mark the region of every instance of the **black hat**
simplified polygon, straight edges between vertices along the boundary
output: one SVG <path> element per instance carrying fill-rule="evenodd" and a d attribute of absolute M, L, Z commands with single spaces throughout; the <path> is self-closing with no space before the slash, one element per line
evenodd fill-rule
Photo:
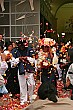
<path fill-rule="evenodd" d="M 4 48 L 4 47 L 0 45 L 0 50 L 3 50 Z"/>
<path fill-rule="evenodd" d="M 28 41 L 24 40 L 20 40 L 19 39 L 18 44 L 26 43 Z"/>
<path fill-rule="evenodd" d="M 28 47 L 28 41 L 25 39 L 20 39 L 17 44 L 17 45 L 21 45 L 27 47 Z"/>
<path fill-rule="evenodd" d="M 9 41 L 5 43 L 6 48 L 7 50 L 9 46 L 13 44 L 11 43 L 13 42 Z"/>

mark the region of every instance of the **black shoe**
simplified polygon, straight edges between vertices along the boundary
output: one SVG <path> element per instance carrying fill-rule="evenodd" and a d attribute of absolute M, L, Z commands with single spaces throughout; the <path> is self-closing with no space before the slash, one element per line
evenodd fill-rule
<path fill-rule="evenodd" d="M 62 89 L 67 91 L 68 88 L 64 86 Z"/>
<path fill-rule="evenodd" d="M 4 94 L 0 93 L 0 97 L 4 96 L 2 95 Z"/>
<path fill-rule="evenodd" d="M 48 95 L 48 98 L 49 100 L 54 102 L 54 103 L 58 102 L 56 95 L 53 94 L 51 95 L 52 94 Z"/>
<path fill-rule="evenodd" d="M 71 96 L 71 100 L 73 100 L 73 93 Z"/>

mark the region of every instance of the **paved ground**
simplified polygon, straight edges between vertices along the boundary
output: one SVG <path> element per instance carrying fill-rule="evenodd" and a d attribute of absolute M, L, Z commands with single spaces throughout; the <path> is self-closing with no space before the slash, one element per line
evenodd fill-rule
<path fill-rule="evenodd" d="M 71 100 L 68 98 L 59 98 L 57 103 L 54 103 L 46 99 L 47 100 L 39 100 L 39 99 L 31 104 L 27 107 L 24 109 L 22 110 L 73 110 L 73 100 Z"/>

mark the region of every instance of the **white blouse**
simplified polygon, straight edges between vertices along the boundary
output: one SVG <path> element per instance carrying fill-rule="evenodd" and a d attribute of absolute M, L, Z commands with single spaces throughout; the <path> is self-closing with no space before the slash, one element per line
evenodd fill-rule
<path fill-rule="evenodd" d="M 19 62 L 19 58 L 14 58 L 12 55 L 12 53 L 11 53 L 7 50 L 4 51 L 4 52 L 7 57 L 7 54 L 11 54 L 11 58 L 10 60 L 9 58 L 9 62 L 11 63 L 11 68 L 12 68 L 16 67 Z"/>
<path fill-rule="evenodd" d="M 73 62 L 69 67 L 66 75 L 66 80 L 68 77 L 70 81 L 73 86 Z M 70 71 L 72 74 L 69 74 Z"/>
<path fill-rule="evenodd" d="M 3 75 L 7 69 L 8 67 L 7 63 L 5 62 L 7 61 L 2 61 L 1 56 L 0 57 L 0 74 Z"/>

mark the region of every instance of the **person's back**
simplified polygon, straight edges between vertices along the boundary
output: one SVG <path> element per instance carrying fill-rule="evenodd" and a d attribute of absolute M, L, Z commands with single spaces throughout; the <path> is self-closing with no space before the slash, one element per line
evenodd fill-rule
<path fill-rule="evenodd" d="M 56 97 L 57 91 L 54 85 L 50 83 L 45 83 L 47 82 L 43 83 L 42 83 L 38 89 L 38 95 L 40 99 L 45 100 L 47 97 L 50 101 L 57 102 L 58 101 Z"/>

